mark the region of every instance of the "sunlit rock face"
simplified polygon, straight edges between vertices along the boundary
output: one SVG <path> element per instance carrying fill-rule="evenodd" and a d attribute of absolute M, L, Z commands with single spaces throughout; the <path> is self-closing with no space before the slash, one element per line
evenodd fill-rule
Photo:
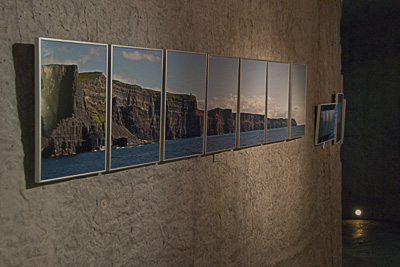
<path fill-rule="evenodd" d="M 57 123 L 63 119 L 71 116 L 74 110 L 74 96 L 78 90 L 81 92 L 81 88 L 76 88 L 79 86 L 77 65 L 46 65 L 41 67 L 42 72 L 41 81 L 41 103 L 42 125 L 42 135 L 45 137 L 50 137 L 53 130 L 57 127 Z"/>
<path fill-rule="evenodd" d="M 100 73 L 78 73 L 78 69 L 76 65 L 60 65 L 54 64 L 42 66 L 41 87 L 42 140 L 42 156 L 47 157 L 71 154 L 96 150 L 101 149 L 104 145 L 105 98 L 105 88 L 106 78 Z M 85 80 L 81 81 L 80 76 Z"/>

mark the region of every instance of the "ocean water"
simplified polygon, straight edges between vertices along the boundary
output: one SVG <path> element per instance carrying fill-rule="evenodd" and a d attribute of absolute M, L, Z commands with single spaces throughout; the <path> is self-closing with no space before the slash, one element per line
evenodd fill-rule
<path fill-rule="evenodd" d="M 267 129 L 267 143 L 271 143 L 279 141 L 286 140 L 287 138 L 288 132 L 288 128 L 286 127 L 281 127 L 283 128 L 279 128 Z"/>
<path fill-rule="evenodd" d="M 206 152 L 214 152 L 222 150 L 230 149 L 235 147 L 235 133 L 228 133 L 230 134 L 217 135 L 207 136 L 207 147 Z"/>
<path fill-rule="evenodd" d="M 105 151 L 94 151 L 92 152 L 88 152 L 71 155 L 62 156 L 51 158 L 42 158 L 41 163 L 41 176 L 42 180 L 46 180 L 55 178 L 62 177 L 77 175 L 94 172 L 105 171 Z"/>
<path fill-rule="evenodd" d="M 46 158 L 42 159 L 42 180 L 76 175 L 94 172 L 105 171 L 105 151 L 95 151 L 53 158 Z M 159 161 L 159 142 L 140 146 L 115 149 L 111 149 L 111 169 Z M 165 144 L 165 158 L 170 159 L 201 154 L 203 153 L 203 137 L 190 138 L 174 140 L 167 140 Z M 235 148 L 235 133 L 228 134 L 211 136 L 207 136 L 207 152 L 214 152 L 222 150 Z M 264 130 L 256 130 L 258 131 L 242 132 L 240 135 L 240 146 L 246 146 L 260 144 L 264 143 Z M 268 129 L 267 132 L 268 143 L 274 142 L 287 139 L 287 127 L 282 128 Z M 304 136 L 305 130 L 305 125 L 292 127 L 292 138 Z"/>
<path fill-rule="evenodd" d="M 291 131 L 291 133 L 292 137 L 290 138 L 296 138 L 300 137 L 305 136 L 305 125 L 300 125 L 296 126 L 292 126 Z"/>
<path fill-rule="evenodd" d="M 242 147 L 260 144 L 264 143 L 264 130 L 254 130 L 256 131 L 241 132 L 240 135 L 240 146 Z"/>
<path fill-rule="evenodd" d="M 159 143 L 150 143 L 152 144 L 140 145 L 142 146 L 128 147 L 111 150 L 111 168 L 113 169 L 123 167 L 130 166 L 159 161 Z"/>
<path fill-rule="evenodd" d="M 202 137 L 197 137 L 189 138 L 174 140 L 166 140 L 165 145 L 165 159 L 170 159 L 188 156 L 202 154 L 203 152 L 203 137 L 201 136 Z"/>

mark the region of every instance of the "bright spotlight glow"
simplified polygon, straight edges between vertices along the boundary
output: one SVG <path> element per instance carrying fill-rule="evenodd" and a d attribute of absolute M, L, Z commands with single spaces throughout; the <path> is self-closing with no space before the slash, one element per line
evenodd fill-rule
<path fill-rule="evenodd" d="M 362 211 L 359 209 L 358 208 L 355 212 L 356 215 L 359 216 L 362 214 Z"/>

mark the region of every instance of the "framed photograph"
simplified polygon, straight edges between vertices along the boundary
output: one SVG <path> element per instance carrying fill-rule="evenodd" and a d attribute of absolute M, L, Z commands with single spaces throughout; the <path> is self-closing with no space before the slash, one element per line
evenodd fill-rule
<path fill-rule="evenodd" d="M 337 111 L 337 104 L 320 104 L 317 109 L 316 124 L 315 145 L 319 145 L 329 141 L 334 140 L 335 136 Z"/>
<path fill-rule="evenodd" d="M 38 38 L 36 54 L 36 116 L 35 128 L 36 142 L 35 147 L 36 161 L 35 180 L 40 183 L 53 180 L 97 173 L 105 170 L 106 123 L 107 84 L 108 46 L 103 44 L 44 38 Z"/>
<path fill-rule="evenodd" d="M 241 59 L 240 86 L 239 102 L 240 118 L 240 131 L 239 135 L 240 139 L 239 146 L 242 147 L 263 144 L 265 140 L 265 129 L 266 97 L 266 88 L 267 62 L 262 60 Z"/>
<path fill-rule="evenodd" d="M 337 113 L 336 128 L 335 135 L 334 144 L 338 144 L 342 142 L 343 138 L 344 128 L 344 113 L 345 109 L 344 102 L 344 94 L 342 93 L 336 93 L 334 97 L 335 102 L 337 105 Z"/>
<path fill-rule="evenodd" d="M 235 139 L 236 117 L 237 103 L 239 68 L 239 58 L 217 56 L 213 56 L 209 56 L 208 76 L 207 99 L 207 127 L 206 152 L 213 152 L 232 149 L 235 148 Z"/>
<path fill-rule="evenodd" d="M 305 136 L 306 116 L 306 65 L 292 64 L 291 77 L 291 87 L 290 89 L 291 97 L 290 114 L 291 121 L 290 128 L 290 139 L 293 139 Z"/>
<path fill-rule="evenodd" d="M 195 53 L 167 50 L 166 55 L 166 96 L 165 147 L 165 159 L 171 159 L 203 154 L 203 141 L 204 119 L 206 84 L 207 54 Z"/>
<path fill-rule="evenodd" d="M 289 70 L 290 66 L 288 63 L 268 62 L 268 83 L 267 108 L 267 143 L 272 143 L 288 139 L 288 125 L 289 93 Z"/>
<path fill-rule="evenodd" d="M 124 46 L 111 45 L 112 56 L 111 75 L 112 79 L 111 88 L 112 101 L 111 138 L 111 169 L 115 169 L 150 163 L 159 161 L 160 149 L 160 126 L 162 95 L 163 51 L 154 49 L 147 49 Z"/>

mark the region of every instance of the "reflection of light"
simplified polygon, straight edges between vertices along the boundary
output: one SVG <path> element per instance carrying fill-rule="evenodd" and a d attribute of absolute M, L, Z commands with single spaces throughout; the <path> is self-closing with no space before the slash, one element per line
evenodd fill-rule
<path fill-rule="evenodd" d="M 358 208 L 355 212 L 356 215 L 359 216 L 362 214 L 362 211 L 359 209 Z"/>

